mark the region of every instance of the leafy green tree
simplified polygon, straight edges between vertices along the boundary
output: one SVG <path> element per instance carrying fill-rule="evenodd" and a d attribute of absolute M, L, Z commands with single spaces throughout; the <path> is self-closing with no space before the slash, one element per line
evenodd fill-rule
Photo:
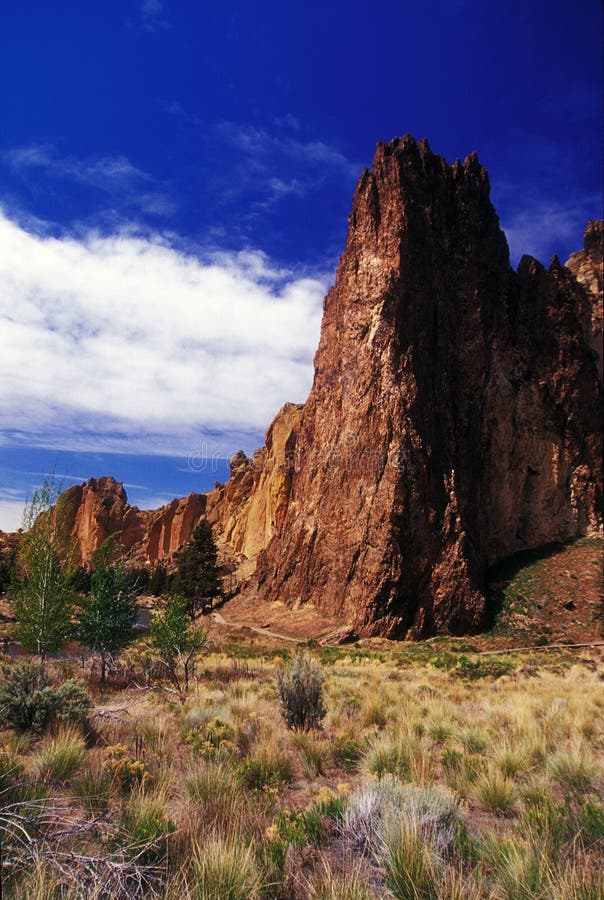
<path fill-rule="evenodd" d="M 213 538 L 211 524 L 203 518 L 194 531 L 191 539 L 177 555 L 177 568 L 170 585 L 172 591 L 185 597 L 187 601 L 187 613 L 194 619 L 198 613 L 222 594 L 221 582 L 217 562 L 217 549 Z"/>
<path fill-rule="evenodd" d="M 136 617 L 136 602 L 135 595 L 121 561 L 114 561 L 118 548 L 111 536 L 97 551 L 94 557 L 90 596 L 84 601 L 79 618 L 79 636 L 82 644 L 99 654 L 101 662 L 101 683 L 105 683 L 107 660 L 119 654 L 135 638 L 134 625 Z"/>
<path fill-rule="evenodd" d="M 207 632 L 197 629 L 190 621 L 187 611 L 187 600 L 178 594 L 169 599 L 164 609 L 155 613 L 151 622 L 151 644 L 165 668 L 169 677 L 182 699 L 188 690 L 190 679 L 193 675 L 196 660 L 207 646 Z"/>
<path fill-rule="evenodd" d="M 77 543 L 70 533 L 72 511 L 66 496 L 55 483 L 54 476 L 49 476 L 34 493 L 24 512 L 23 528 L 24 532 L 18 549 L 15 579 L 10 592 L 10 601 L 17 623 L 16 636 L 25 649 L 40 656 L 42 667 L 47 653 L 58 650 L 72 633 L 74 602 L 71 580 L 76 555 Z"/>

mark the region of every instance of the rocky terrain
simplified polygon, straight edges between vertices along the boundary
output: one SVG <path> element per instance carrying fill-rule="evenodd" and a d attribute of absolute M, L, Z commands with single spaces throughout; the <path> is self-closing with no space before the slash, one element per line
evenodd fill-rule
<path fill-rule="evenodd" d="M 225 561 L 235 570 L 245 597 L 279 601 L 291 610 L 311 603 L 321 612 L 351 624 L 359 633 L 406 637 L 477 631 L 484 622 L 485 572 L 495 562 L 522 550 L 602 532 L 601 414 L 602 334 L 602 222 L 589 223 L 583 248 L 563 266 L 555 256 L 548 269 L 526 255 L 515 272 L 510 266 L 507 243 L 489 196 L 488 176 L 475 154 L 451 165 L 431 151 L 427 143 L 407 137 L 378 145 L 372 169 L 363 171 L 354 195 L 347 242 L 333 287 L 326 298 L 313 387 L 305 406 L 285 405 L 268 430 L 265 445 L 250 459 L 240 452 L 232 458 L 230 481 L 207 494 L 192 494 L 150 513 L 129 506 L 123 487 L 110 478 L 93 479 L 73 489 L 73 532 L 80 541 L 83 563 L 107 535 L 119 530 L 129 560 L 146 564 L 168 558 L 188 539 L 201 515 L 213 524 Z"/>

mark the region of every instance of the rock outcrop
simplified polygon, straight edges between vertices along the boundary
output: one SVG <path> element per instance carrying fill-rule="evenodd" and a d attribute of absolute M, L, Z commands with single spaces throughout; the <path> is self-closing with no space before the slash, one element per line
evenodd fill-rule
<path fill-rule="evenodd" d="M 603 376 L 603 337 L 604 315 L 604 222 L 600 220 L 593 220 L 588 223 L 584 236 L 584 249 L 572 254 L 566 264 L 580 284 L 585 288 L 589 302 L 589 316 L 585 323 L 586 332 L 590 337 L 590 344 L 597 357 L 600 382 Z"/>
<path fill-rule="evenodd" d="M 108 534 L 120 530 L 129 560 L 146 564 L 168 558 L 188 539 L 201 515 L 213 524 L 220 546 L 252 595 L 281 600 L 291 608 L 307 603 L 345 621 L 359 633 L 409 637 L 477 631 L 483 623 L 485 571 L 495 561 L 521 550 L 597 532 L 602 529 L 601 412 L 602 223 L 589 223 L 584 250 L 572 255 L 565 268 L 555 257 L 547 270 L 532 257 L 523 257 L 516 273 L 511 268 L 506 240 L 490 200 L 488 175 L 474 154 L 451 166 L 426 144 L 407 137 L 378 145 L 372 170 L 363 172 L 355 192 L 347 242 L 332 290 L 327 295 L 311 393 L 304 407 L 286 404 L 266 433 L 266 445 L 251 458 L 240 452 L 232 458 L 230 481 L 207 494 L 193 494 L 150 513 L 129 506 L 123 488 L 111 479 L 94 479 L 72 490 L 76 509 L 72 526 L 80 541 L 84 562 Z"/>
<path fill-rule="evenodd" d="M 262 593 L 295 604 L 311 601 L 365 632 L 417 637 L 437 633 L 474 631 L 482 624 L 484 575 L 489 564 L 519 550 L 580 535 L 601 527 L 601 405 L 595 362 L 585 324 L 590 316 L 586 295 L 571 272 L 554 259 L 548 271 L 533 258 L 524 257 L 516 274 L 510 267 L 507 244 L 490 201 L 488 175 L 474 154 L 450 166 L 426 144 L 408 137 L 378 146 L 372 171 L 364 171 L 355 193 L 346 248 L 339 265 L 335 285 L 326 298 L 313 386 L 297 433 L 291 497 L 283 524 L 260 558 L 258 572 Z"/>
<path fill-rule="evenodd" d="M 230 460 L 230 477 L 227 483 L 207 493 L 191 493 L 187 497 L 176 499 L 156 510 L 143 510 L 129 504 L 123 485 L 110 476 L 89 479 L 86 483 L 73 486 L 65 492 L 70 517 L 70 528 L 79 545 L 79 563 L 89 566 L 95 551 L 110 535 L 117 534 L 126 558 L 131 565 L 152 566 L 160 560 L 170 564 L 177 550 L 191 538 L 194 529 L 202 517 L 206 517 L 214 528 L 223 561 L 231 568 L 238 568 L 240 578 L 253 572 L 256 557 L 282 525 L 288 504 L 293 472 L 293 457 L 296 430 L 302 414 L 302 406 L 288 403 L 280 411 L 266 433 L 266 444 L 250 458 L 240 451 Z"/>
<path fill-rule="evenodd" d="M 71 487 L 65 493 L 71 521 L 71 534 L 77 538 L 79 549 L 79 563 L 87 566 L 91 563 L 94 553 L 109 536 L 116 534 L 124 551 L 124 556 L 131 564 L 144 565 L 153 564 L 159 560 L 168 559 L 180 546 L 188 541 L 197 522 L 206 509 L 207 497 L 202 494 L 191 494 L 187 497 L 175 500 L 155 511 L 142 510 L 129 504 L 123 485 L 110 476 L 99 478 L 91 478 L 85 483 Z"/>

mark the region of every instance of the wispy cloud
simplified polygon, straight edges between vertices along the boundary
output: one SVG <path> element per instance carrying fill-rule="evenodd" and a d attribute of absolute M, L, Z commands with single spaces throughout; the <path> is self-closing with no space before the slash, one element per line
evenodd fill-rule
<path fill-rule="evenodd" d="M 161 237 L 145 238 L 127 235 L 50 238 L 28 232 L 5 216 L 0 214 L 0 278 L 5 286 L 0 299 L 0 427 L 12 441 L 42 446 L 103 451 L 189 453 L 204 439 L 211 451 L 229 455 L 241 442 L 241 436 L 262 432 L 283 402 L 304 400 L 310 385 L 326 278 L 309 276 L 276 266 L 260 251 L 206 255 L 202 258 L 178 250 Z"/>
<path fill-rule="evenodd" d="M 573 156 L 565 139 L 555 139 L 521 128 L 509 130 L 505 145 L 495 144 L 487 151 L 484 161 L 492 170 L 492 198 L 508 240 L 512 263 L 516 265 L 523 254 L 530 254 L 547 265 L 555 252 L 564 263 L 570 252 L 581 248 L 583 231 L 589 219 L 601 216 L 602 200 L 601 192 L 595 184 L 586 184 L 584 168 L 578 158 L 573 164 Z M 587 107 L 588 100 L 582 91 L 570 89 L 560 97 L 560 109 Z M 527 159 L 539 161 L 538 169 L 525 163 Z"/>
<path fill-rule="evenodd" d="M 153 31 L 162 30 L 168 27 L 168 23 L 165 14 L 165 5 L 163 0 L 142 0 L 140 6 L 140 10 L 143 26 L 146 30 Z"/>
<path fill-rule="evenodd" d="M 340 172 L 348 177 L 358 177 L 361 168 L 359 164 L 350 160 L 336 147 L 319 140 L 302 140 L 301 138 L 277 133 L 273 134 L 264 129 L 226 121 L 219 124 L 216 128 L 216 133 L 222 140 L 250 156 L 262 160 L 275 155 L 314 166 L 321 165 Z"/>
<path fill-rule="evenodd" d="M 197 115 L 187 111 L 181 102 L 176 100 L 172 100 L 168 101 L 165 101 L 159 104 L 160 108 L 166 113 L 187 123 L 194 126 L 198 126 L 202 124 L 202 120 Z"/>
<path fill-rule="evenodd" d="M 560 252 L 559 248 L 573 242 L 576 250 L 581 249 L 583 232 L 589 217 L 589 203 L 564 205 L 550 200 L 519 208 L 504 217 L 502 223 L 508 242 L 512 261 L 516 264 L 523 254 L 532 255 L 547 266 L 553 253 Z"/>
<path fill-rule="evenodd" d="M 82 159 L 72 155 L 61 156 L 48 144 L 33 144 L 27 146 L 10 149 L 3 154 L 3 159 L 13 172 L 27 179 L 31 177 L 64 180 L 103 192 L 109 196 L 151 215 L 166 216 L 174 212 L 175 204 L 163 186 L 150 175 L 134 165 L 124 156 L 89 158 Z"/>

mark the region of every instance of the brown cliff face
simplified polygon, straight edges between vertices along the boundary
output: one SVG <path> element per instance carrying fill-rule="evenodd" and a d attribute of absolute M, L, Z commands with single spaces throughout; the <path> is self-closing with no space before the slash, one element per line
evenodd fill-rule
<path fill-rule="evenodd" d="M 110 535 L 117 534 L 127 561 L 141 565 L 152 564 L 173 554 L 181 545 L 189 540 L 193 530 L 206 506 L 206 495 L 191 493 L 188 497 L 175 500 L 155 511 L 145 511 L 129 505 L 123 485 L 110 476 L 91 478 L 86 483 L 73 486 L 65 492 L 72 518 L 71 532 L 79 543 L 79 563 L 89 566 L 95 552 Z"/>
<path fill-rule="evenodd" d="M 262 593 L 291 603 L 312 601 L 330 614 L 340 615 L 363 632 L 411 636 L 476 630 L 484 618 L 483 577 L 488 564 L 521 549 L 586 533 L 601 526 L 601 412 L 596 369 L 583 329 L 588 303 L 575 278 L 555 260 L 549 270 L 525 256 L 516 275 L 510 268 L 506 241 L 490 201 L 488 176 L 474 154 L 452 166 L 408 137 L 378 147 L 372 171 L 364 171 L 356 189 L 347 244 L 338 269 L 335 285 L 326 298 L 314 382 L 297 434 L 291 495 L 283 526 L 259 559 L 258 574 Z"/>
<path fill-rule="evenodd" d="M 85 483 L 71 487 L 65 493 L 68 508 L 72 517 L 71 534 L 77 538 L 79 546 L 79 562 L 89 566 L 95 551 L 110 535 L 120 532 L 120 540 L 126 551 L 130 550 L 134 543 L 142 538 L 144 531 L 142 516 L 137 508 L 129 506 L 123 486 L 110 476 L 106 476 L 99 478 L 91 478 Z"/>
<path fill-rule="evenodd" d="M 120 531 L 128 560 L 141 565 L 167 559 L 189 538 L 201 515 L 211 521 L 224 558 L 236 567 L 249 592 L 293 606 L 309 602 L 329 615 L 341 617 L 362 633 L 409 637 L 476 631 L 484 621 L 484 571 L 494 562 L 517 551 L 602 530 L 602 414 L 597 362 L 601 365 L 602 297 L 602 223 L 589 223 L 584 250 L 572 255 L 565 268 L 554 258 L 548 270 L 531 257 L 523 257 L 517 273 L 510 268 L 507 244 L 489 197 L 488 175 L 474 154 L 452 166 L 431 152 L 426 142 L 406 137 L 378 146 L 372 170 L 363 172 L 355 193 L 347 243 L 325 305 L 313 387 L 304 407 L 285 404 L 266 433 L 266 445 L 250 459 L 241 452 L 232 457 L 230 481 L 205 495 L 193 494 L 150 513 L 129 506 L 123 488 L 111 479 L 96 479 L 74 489 L 74 526 L 85 562 L 111 531 Z"/>
<path fill-rule="evenodd" d="M 159 561 L 170 562 L 177 550 L 189 541 L 198 522 L 205 516 L 212 525 L 225 562 L 238 566 L 240 577 L 252 574 L 258 552 L 267 545 L 284 520 L 291 485 L 296 428 L 302 413 L 302 406 L 287 403 L 278 414 L 266 433 L 266 444 L 250 459 L 241 451 L 230 460 L 231 476 L 226 484 L 206 494 L 192 493 L 153 511 L 143 510 L 129 505 L 123 485 L 110 476 L 94 479 L 68 489 L 66 494 L 71 516 L 71 532 L 79 543 L 79 563 L 90 566 L 95 550 L 112 534 L 118 534 L 129 564 L 149 566 Z"/>
<path fill-rule="evenodd" d="M 591 335 L 590 344 L 597 356 L 600 381 L 602 382 L 603 372 L 603 337 L 604 315 L 604 222 L 600 220 L 594 220 L 589 222 L 584 234 L 584 249 L 572 254 L 566 264 L 580 284 L 585 288 L 589 302 L 589 316 L 585 326 Z"/>
<path fill-rule="evenodd" d="M 296 434 L 304 407 L 288 403 L 280 411 L 267 431 L 264 446 L 250 459 L 240 452 L 233 457 L 230 463 L 231 477 L 218 493 L 212 492 L 208 497 L 208 520 L 215 526 L 222 542 L 230 545 L 240 559 L 254 561 L 259 552 L 268 544 L 273 536 L 281 527 L 285 518 L 291 489 Z M 251 574 L 251 570 L 248 565 L 245 570 Z"/>

